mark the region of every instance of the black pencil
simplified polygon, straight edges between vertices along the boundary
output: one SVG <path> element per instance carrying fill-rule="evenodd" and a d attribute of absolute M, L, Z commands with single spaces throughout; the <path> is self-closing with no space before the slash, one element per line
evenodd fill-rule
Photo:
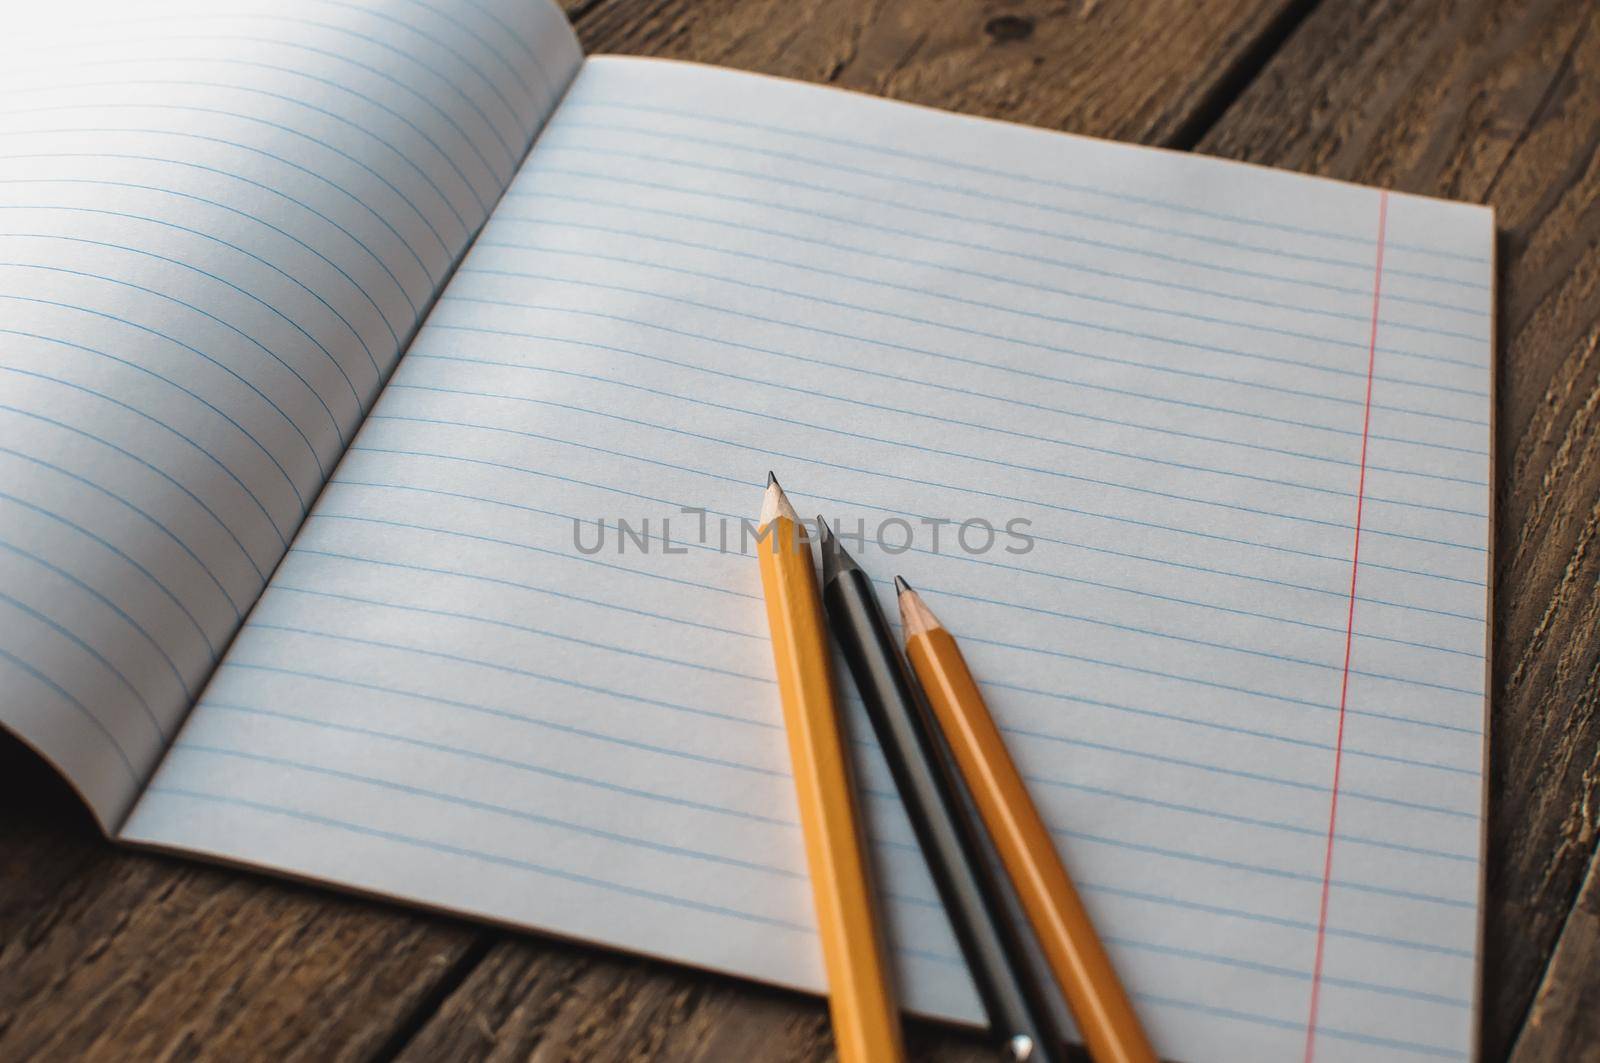
<path fill-rule="evenodd" d="M 902 656 L 868 578 L 840 544 L 822 518 L 823 598 L 831 630 L 842 648 L 995 1035 L 1017 1060 L 1052 1061 L 1065 1059 L 1065 1037 L 1050 1006 L 1050 976 L 1037 943 L 1029 938 L 1021 905 L 999 873 L 1000 859 L 954 766 L 953 757 Z"/>

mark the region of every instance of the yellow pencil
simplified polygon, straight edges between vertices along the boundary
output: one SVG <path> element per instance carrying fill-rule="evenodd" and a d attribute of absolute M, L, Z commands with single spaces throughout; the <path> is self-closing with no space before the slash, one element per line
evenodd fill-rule
<path fill-rule="evenodd" d="M 833 686 L 826 634 L 810 547 L 795 513 L 774 476 L 770 474 L 760 518 L 757 549 L 818 926 L 829 984 L 829 1005 L 839 1057 L 845 1063 L 893 1063 L 904 1058 L 900 1021 L 868 876 L 865 845 Z"/>
<path fill-rule="evenodd" d="M 1077 893 L 1059 859 L 1047 829 L 1023 783 L 956 642 L 914 590 L 902 579 L 896 578 L 907 655 L 933 709 L 1075 1019 L 1095 1063 L 1155 1063 L 1155 1055 Z"/>

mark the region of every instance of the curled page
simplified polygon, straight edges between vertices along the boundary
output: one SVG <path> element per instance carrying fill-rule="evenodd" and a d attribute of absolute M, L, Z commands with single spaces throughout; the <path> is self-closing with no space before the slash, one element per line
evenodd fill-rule
<path fill-rule="evenodd" d="M 550 5 L 481 0 L 469 4 L 209 1 L 138 4 L 79 2 L 26 5 L 8 12 L 0 56 L 0 463 L 0 721 L 60 767 L 108 830 L 120 822 L 320 490 L 404 347 L 572 78 L 581 57 L 567 24 Z"/>

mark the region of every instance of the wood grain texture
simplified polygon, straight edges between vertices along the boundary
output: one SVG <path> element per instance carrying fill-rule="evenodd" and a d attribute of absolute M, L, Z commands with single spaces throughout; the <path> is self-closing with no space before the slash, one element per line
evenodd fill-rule
<path fill-rule="evenodd" d="M 106 842 L 64 784 L 12 738 L 0 737 L 0 1059 L 107 1060 L 186 1058 L 365 1059 L 382 1049 L 428 994 L 469 952 L 478 929 L 246 874 L 116 849 Z"/>
<path fill-rule="evenodd" d="M 1045 3 L 1016 0 L 567 0 L 586 50 L 677 58 L 817 82 L 948 109 L 1061 130 L 1145 143 L 1171 143 L 1208 115 L 1238 78 L 1247 76 L 1309 5 L 1299 0 L 1053 0 Z"/>
<path fill-rule="evenodd" d="M 511 936 L 497 945 L 398 1056 L 407 1063 L 430 1063 L 437 1060 L 666 1060 L 703 1063 L 737 1060 L 814 1063 L 835 1058 L 825 1008 L 814 999 L 716 976 L 687 974 L 680 968 L 574 947 L 555 946 Z M 988 1063 L 995 1058 L 993 1048 L 975 1037 L 925 1023 L 914 1023 L 908 1034 L 908 1057 L 921 1063 Z"/>
<path fill-rule="evenodd" d="M 1597 1063 L 1600 1059 L 1600 958 L 1600 854 L 1595 855 L 1578 899 L 1568 918 L 1549 967 L 1511 1057 L 1513 1063 Z"/>
<path fill-rule="evenodd" d="M 811 80 L 1060 129 L 1177 146 L 1403 189 L 1495 203 L 1503 233 L 1498 395 L 1497 582 L 1485 1059 L 1501 1059 L 1515 1038 L 1559 936 L 1562 944 L 1518 1049 L 1519 1063 L 1550 1060 L 1594 1035 L 1581 1010 L 1594 1007 L 1594 872 L 1578 910 L 1571 905 L 1594 849 L 1600 792 L 1600 193 L 1600 9 L 1590 0 L 1227 0 L 567 0 L 587 48 L 687 58 Z M 529 936 L 480 928 L 251 875 L 117 850 L 103 841 L 68 793 L 14 744 L 0 739 L 0 1059 L 256 1058 L 821 1060 L 832 1056 L 824 1006 L 812 999 Z M 951 1061 L 992 1058 L 971 1038 L 922 1024 L 913 1031 L 913 1058 Z"/>
<path fill-rule="evenodd" d="M 1198 146 L 1207 152 L 1413 191 L 1493 204 L 1501 232 L 1498 378 L 1494 651 L 1484 1009 L 1484 1058 L 1503 1058 L 1516 1034 L 1596 844 L 1600 795 L 1600 400 L 1600 7 L 1584 0 L 1442 0 L 1404 5 L 1329 1 L 1306 21 Z"/>

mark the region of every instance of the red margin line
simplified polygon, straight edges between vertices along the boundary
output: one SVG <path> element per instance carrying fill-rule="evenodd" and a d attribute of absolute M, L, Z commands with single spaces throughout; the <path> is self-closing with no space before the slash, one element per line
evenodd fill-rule
<path fill-rule="evenodd" d="M 1380 193 L 1375 270 L 1360 463 L 1345 644 L 1328 823 L 1304 1055 L 1305 1063 L 1312 1063 L 1314 1055 L 1337 813 L 1354 625 L 1356 594 L 1372 393 L 1387 218 L 1388 191 L 1383 189 Z"/>

